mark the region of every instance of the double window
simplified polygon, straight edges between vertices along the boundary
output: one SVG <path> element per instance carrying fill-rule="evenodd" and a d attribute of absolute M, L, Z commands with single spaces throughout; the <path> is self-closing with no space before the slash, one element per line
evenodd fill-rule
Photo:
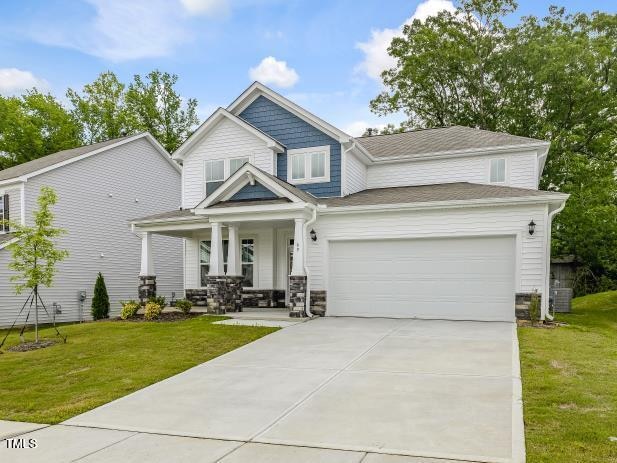
<path fill-rule="evenodd" d="M 288 182 L 296 184 L 326 182 L 330 181 L 330 145 L 325 146 L 297 149 L 288 150 Z"/>
<path fill-rule="evenodd" d="M 225 179 L 232 175 L 246 163 L 250 162 L 250 158 L 246 156 L 244 157 L 233 158 L 227 159 L 209 160 L 205 162 L 205 193 L 207 197 L 209 195 L 225 181 Z"/>
<path fill-rule="evenodd" d="M 241 239 L 241 254 L 242 272 L 243 280 L 242 285 L 248 287 L 254 287 L 254 239 Z M 206 278 L 210 270 L 211 240 L 204 240 L 199 243 L 200 276 L 201 286 L 206 286 Z M 223 249 L 224 271 L 227 272 L 227 263 L 229 243 L 228 240 L 223 240 Z"/>
<path fill-rule="evenodd" d="M 9 231 L 8 223 L 4 222 L 9 220 L 9 194 L 0 195 L 0 233 L 4 233 Z"/>
<path fill-rule="evenodd" d="M 506 179 L 506 158 L 498 158 L 496 159 L 491 159 L 490 162 L 489 183 L 505 183 Z"/>

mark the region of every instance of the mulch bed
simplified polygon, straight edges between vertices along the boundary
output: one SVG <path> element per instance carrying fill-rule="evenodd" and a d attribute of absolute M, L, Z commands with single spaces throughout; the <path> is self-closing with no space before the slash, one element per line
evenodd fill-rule
<path fill-rule="evenodd" d="M 52 340 L 42 340 L 37 343 L 35 342 L 29 342 L 21 343 L 17 345 L 11 347 L 6 351 L 13 352 L 24 352 L 36 350 L 44 348 L 49 347 L 58 343 L 58 341 Z"/>
<path fill-rule="evenodd" d="M 117 321 L 124 322 L 171 322 L 182 321 L 197 317 L 203 315 L 202 313 L 193 313 L 185 314 L 181 312 L 163 312 L 158 319 L 150 320 L 146 320 L 143 314 L 138 314 L 131 318 L 124 320 L 118 317 L 111 320 Z"/>
<path fill-rule="evenodd" d="M 564 326 L 567 326 L 567 323 L 552 321 L 547 320 L 538 322 L 533 322 L 529 320 L 517 320 L 517 325 L 520 327 L 530 327 L 544 329 L 553 329 Z"/>

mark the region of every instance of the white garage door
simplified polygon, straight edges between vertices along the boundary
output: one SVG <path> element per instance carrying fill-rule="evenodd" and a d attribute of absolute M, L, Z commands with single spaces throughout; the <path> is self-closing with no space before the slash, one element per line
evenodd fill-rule
<path fill-rule="evenodd" d="M 329 273 L 327 313 L 334 316 L 356 316 L 405 318 L 410 317 L 462 320 L 489 320 L 514 321 L 515 267 L 515 237 L 479 237 L 472 238 L 415 239 L 391 240 L 332 241 L 329 245 Z"/>

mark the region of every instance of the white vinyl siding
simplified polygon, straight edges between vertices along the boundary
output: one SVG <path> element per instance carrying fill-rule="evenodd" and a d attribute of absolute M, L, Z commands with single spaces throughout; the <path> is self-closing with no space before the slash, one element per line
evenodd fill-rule
<path fill-rule="evenodd" d="M 491 159 L 506 159 L 506 185 L 516 187 L 534 189 L 538 189 L 537 166 L 537 156 L 535 152 L 533 152 L 504 156 L 474 156 L 450 159 L 433 160 L 379 164 L 368 166 L 367 179 L 368 188 L 379 188 L 395 186 L 418 185 L 458 182 L 466 182 L 484 184 L 489 184 L 490 164 Z"/>
<path fill-rule="evenodd" d="M 345 194 L 350 194 L 361 191 L 367 188 L 367 168 L 365 164 L 360 161 L 357 157 L 351 154 L 347 154 L 345 162 L 346 176 L 345 175 L 346 183 L 344 187 Z"/>
<path fill-rule="evenodd" d="M 183 162 L 183 207 L 187 208 L 194 207 L 205 198 L 205 171 L 204 164 L 206 160 L 223 159 L 227 160 L 226 170 L 229 167 L 229 160 L 239 158 L 250 158 L 250 162 L 257 167 L 273 175 L 275 171 L 275 158 L 272 150 L 267 147 L 264 141 L 233 122 L 225 118 L 203 139 L 195 144 Z"/>
<path fill-rule="evenodd" d="M 517 249 L 517 291 L 529 292 L 535 289 L 542 290 L 544 284 L 545 268 L 545 220 L 547 213 L 547 206 L 503 206 L 475 208 L 422 211 L 392 212 L 378 212 L 320 216 L 314 226 L 319 238 L 316 242 L 311 241 L 307 243 L 308 262 L 311 278 L 311 288 L 317 290 L 327 289 L 328 240 L 412 238 L 433 237 L 518 234 L 520 238 Z M 533 236 L 529 236 L 527 229 L 531 218 L 537 223 L 536 230 Z"/>
<path fill-rule="evenodd" d="M 77 292 L 85 289 L 88 296 L 84 306 L 85 319 L 90 319 L 90 305 L 97 273 L 102 271 L 110 298 L 112 315 L 119 314 L 121 300 L 137 299 L 138 274 L 140 269 L 141 239 L 131 232 L 128 220 L 178 208 L 180 201 L 180 174 L 146 139 L 139 139 L 29 179 L 25 186 L 28 225 L 32 223 L 31 211 L 36 207 L 36 201 L 42 186 L 51 186 L 58 194 L 58 203 L 53 209 L 56 225 L 67 230 L 68 234 L 57 239 L 58 248 L 69 250 L 70 256 L 57 266 L 57 273 L 53 288 L 41 288 L 41 296 L 49 304 L 56 302 L 62 305 L 62 314 L 57 317 L 59 321 L 76 320 L 78 311 Z M 169 299 L 173 290 L 178 298 L 182 297 L 182 239 L 155 235 L 153 239 L 154 264 L 157 277 L 157 292 Z M 0 324 L 11 323 L 26 295 L 15 296 L 6 269 L 11 254 L 4 248 L 0 253 Z"/>

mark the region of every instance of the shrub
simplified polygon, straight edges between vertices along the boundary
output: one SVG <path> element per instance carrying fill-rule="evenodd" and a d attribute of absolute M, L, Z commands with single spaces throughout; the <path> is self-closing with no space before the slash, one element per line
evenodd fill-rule
<path fill-rule="evenodd" d="M 531 295 L 531 299 L 529 307 L 529 313 L 531 321 L 534 323 L 538 322 L 540 318 L 540 298 L 537 290 L 533 290 L 535 291 Z"/>
<path fill-rule="evenodd" d="M 129 300 L 131 301 L 121 302 L 122 308 L 120 318 L 124 320 L 134 317 L 140 308 L 140 304 L 133 300 Z"/>
<path fill-rule="evenodd" d="M 186 314 L 190 313 L 192 306 L 192 302 L 186 299 L 181 299 L 177 301 L 175 305 L 177 309 L 181 310 L 184 314 Z"/>
<path fill-rule="evenodd" d="M 146 304 L 144 314 L 144 318 L 147 320 L 153 320 L 159 318 L 160 314 L 162 313 L 163 307 L 157 303 L 151 301 Z"/>
<path fill-rule="evenodd" d="M 99 271 L 96 281 L 91 306 L 91 312 L 94 320 L 104 319 L 109 317 L 110 302 L 104 279 L 101 273 Z"/>
<path fill-rule="evenodd" d="M 148 302 L 153 302 L 161 306 L 161 308 L 164 308 L 166 305 L 166 298 L 163 296 L 153 296 L 148 299 Z"/>

